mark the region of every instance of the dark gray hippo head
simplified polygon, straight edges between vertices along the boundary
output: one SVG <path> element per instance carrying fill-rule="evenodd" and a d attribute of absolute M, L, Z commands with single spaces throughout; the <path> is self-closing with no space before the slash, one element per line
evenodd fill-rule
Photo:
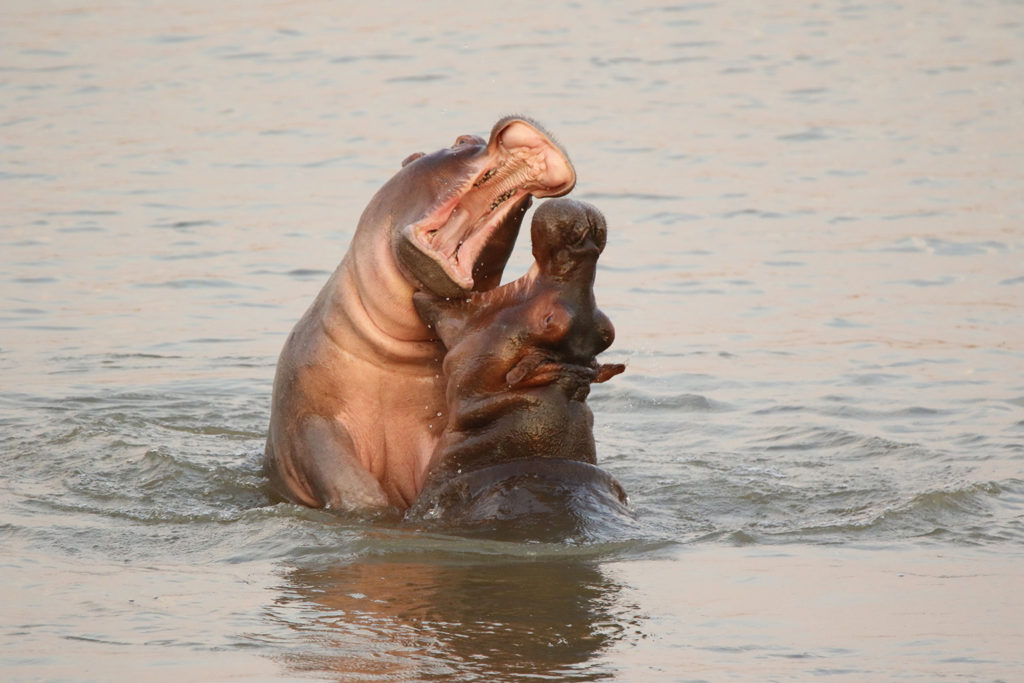
<path fill-rule="evenodd" d="M 469 527 L 525 519 L 549 520 L 557 529 L 583 521 L 598 508 L 628 517 L 625 493 L 614 479 L 596 467 L 592 414 L 585 402 L 593 382 L 602 382 L 623 371 L 624 365 L 599 364 L 595 357 L 614 341 L 614 326 L 596 306 L 593 291 L 597 260 L 606 243 L 607 230 L 604 218 L 592 205 L 560 198 L 541 205 L 534 217 L 531 231 L 535 263 L 524 277 L 499 288 L 446 299 L 419 292 L 413 298 L 417 310 L 447 348 L 444 364 L 449 422 L 432 457 L 423 491 L 407 514 L 407 519 Z"/>

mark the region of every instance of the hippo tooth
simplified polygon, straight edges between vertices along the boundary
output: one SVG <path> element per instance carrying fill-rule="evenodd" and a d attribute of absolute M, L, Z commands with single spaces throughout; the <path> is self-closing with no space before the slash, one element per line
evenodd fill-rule
<path fill-rule="evenodd" d="M 496 167 L 490 169 L 480 178 L 474 183 L 474 187 L 479 187 L 486 183 L 490 179 L 496 174 L 498 173 L 498 168 Z"/>
<path fill-rule="evenodd" d="M 503 193 L 494 199 L 491 205 L 491 210 L 494 210 L 504 202 L 513 196 L 517 191 L 517 189 L 512 189 Z"/>

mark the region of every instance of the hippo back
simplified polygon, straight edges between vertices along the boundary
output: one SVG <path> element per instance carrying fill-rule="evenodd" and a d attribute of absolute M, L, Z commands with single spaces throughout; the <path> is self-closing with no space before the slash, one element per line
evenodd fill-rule
<path fill-rule="evenodd" d="M 622 486 L 612 476 L 592 464 L 570 460 L 544 458 L 518 460 L 473 470 L 450 477 L 431 479 L 406 515 L 406 521 L 425 528 L 514 541 L 531 540 L 555 541 L 594 535 L 588 531 L 598 525 L 630 525 L 635 519 Z"/>

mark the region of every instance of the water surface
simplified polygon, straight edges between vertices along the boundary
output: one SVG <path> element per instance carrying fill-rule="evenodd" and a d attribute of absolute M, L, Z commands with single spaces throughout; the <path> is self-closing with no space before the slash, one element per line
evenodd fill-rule
<path fill-rule="evenodd" d="M 5 679 L 224 678 L 386 680 L 450 680 L 1015 679 L 1024 666 L 1020 584 L 1024 563 L 1024 6 L 1019 2 L 953 2 L 925 10 L 912 5 L 784 2 L 753 8 L 727 3 L 522 3 L 512 11 L 450 3 L 200 3 L 62 2 L 55 6 L 12 0 L 0 10 L 0 558 L 0 668 Z M 602 208 L 611 228 L 596 283 L 598 302 L 617 326 L 616 342 L 603 358 L 629 369 L 591 394 L 600 461 L 629 491 L 639 524 L 552 544 L 464 540 L 272 503 L 259 472 L 274 365 L 286 335 L 342 256 L 364 204 L 409 153 L 447 146 L 461 133 L 483 134 L 509 111 L 536 116 L 565 144 L 579 171 L 575 195 Z M 531 262 L 524 240 L 506 272 L 512 279 Z"/>

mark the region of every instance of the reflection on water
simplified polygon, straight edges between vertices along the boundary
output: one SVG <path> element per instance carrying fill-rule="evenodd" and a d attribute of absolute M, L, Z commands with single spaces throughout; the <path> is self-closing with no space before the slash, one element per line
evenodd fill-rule
<path fill-rule="evenodd" d="M 303 645 L 284 657 L 290 667 L 304 671 L 330 671 L 363 680 L 505 680 L 523 677 L 552 677 L 558 680 L 598 680 L 610 677 L 613 672 L 590 663 L 613 643 L 638 637 L 642 630 L 642 616 L 618 599 L 619 586 L 603 574 L 599 566 L 572 558 L 489 562 L 436 558 L 410 559 L 374 558 L 330 566 L 295 569 L 286 575 L 286 585 L 269 613 L 301 634 Z"/>

